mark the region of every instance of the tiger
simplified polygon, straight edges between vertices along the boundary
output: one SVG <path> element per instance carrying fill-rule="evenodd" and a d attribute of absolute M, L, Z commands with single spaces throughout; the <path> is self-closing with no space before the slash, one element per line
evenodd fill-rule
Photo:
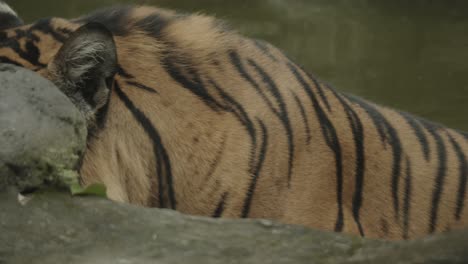
<path fill-rule="evenodd" d="M 79 171 L 81 185 L 105 184 L 109 199 L 138 206 L 172 209 L 185 214 L 221 218 L 261 218 L 284 223 L 378 239 L 399 240 L 413 239 L 466 226 L 468 222 L 468 210 L 466 206 L 468 133 L 451 129 L 430 121 L 338 91 L 291 60 L 283 51 L 264 41 L 243 36 L 222 20 L 203 14 L 188 14 L 158 7 L 125 5 L 108 7 L 74 19 L 45 18 L 28 25 L 4 2 L 0 2 L 0 61 L 28 69 L 51 81 L 80 111 L 86 120 L 88 132 L 86 148 Z"/>

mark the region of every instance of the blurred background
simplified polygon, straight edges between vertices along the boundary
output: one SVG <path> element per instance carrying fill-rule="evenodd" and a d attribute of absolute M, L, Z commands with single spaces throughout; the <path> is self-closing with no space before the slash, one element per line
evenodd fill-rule
<path fill-rule="evenodd" d="M 42 17 L 56 16 L 68 18 L 79 16 L 94 9 L 120 3 L 149 4 L 188 12 L 197 11 L 213 15 L 226 20 L 235 28 L 247 35 L 266 40 L 286 51 L 295 60 L 323 80 L 333 85 L 336 89 L 359 95 L 372 101 L 411 112 L 455 128 L 468 130 L 468 1 L 446 0 L 284 0 L 149 0 L 145 1 L 105 0 L 12 0 L 8 2 L 28 23 Z"/>

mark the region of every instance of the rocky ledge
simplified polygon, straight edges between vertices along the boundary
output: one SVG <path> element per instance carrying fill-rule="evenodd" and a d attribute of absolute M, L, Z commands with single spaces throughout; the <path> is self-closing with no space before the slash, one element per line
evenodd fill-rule
<path fill-rule="evenodd" d="M 70 102 L 49 82 L 30 72 L 12 66 L 0 65 L 0 264 L 7 263 L 103 263 L 139 263 L 225 263 L 380 263 L 468 263 L 468 231 L 455 231 L 414 241 L 398 242 L 385 242 L 279 224 L 264 220 L 221 220 L 183 215 L 174 211 L 144 208 L 113 202 L 103 198 L 91 196 L 72 196 L 64 186 L 76 183 L 76 168 L 85 146 L 86 131 L 83 119 Z M 18 192 L 37 190 L 19 201 Z"/>
<path fill-rule="evenodd" d="M 50 191 L 37 194 L 25 205 L 19 205 L 14 189 L 0 193 L 0 263 L 74 263 L 79 264 L 96 263 L 100 264 L 155 263 L 198 263 L 202 264 L 221 263 L 257 263 L 261 264 L 276 263 L 376 263 L 380 264 L 419 263 L 468 263 L 468 232 L 454 232 L 410 242 L 389 242 L 375 241 L 337 234 L 312 230 L 300 227 L 282 225 L 263 220 L 220 220 L 182 215 L 174 211 L 143 208 L 112 202 L 98 197 L 73 197 L 68 194 Z"/>

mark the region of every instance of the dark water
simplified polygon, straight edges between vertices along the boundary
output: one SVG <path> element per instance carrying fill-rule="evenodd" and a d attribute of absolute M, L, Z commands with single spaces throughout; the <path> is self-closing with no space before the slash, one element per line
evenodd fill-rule
<path fill-rule="evenodd" d="M 96 8 L 117 3 L 145 3 L 187 11 L 200 11 L 226 19 L 236 28 L 248 35 L 264 39 L 281 48 L 321 79 L 329 82 L 339 90 L 350 92 L 383 104 L 408 111 L 459 129 L 468 130 L 468 1 L 426 0 L 405 1 L 401 0 L 233 0 L 159 0 L 147 1 L 103 0 L 13 0 L 9 3 L 28 21 L 47 16 L 75 17 Z"/>

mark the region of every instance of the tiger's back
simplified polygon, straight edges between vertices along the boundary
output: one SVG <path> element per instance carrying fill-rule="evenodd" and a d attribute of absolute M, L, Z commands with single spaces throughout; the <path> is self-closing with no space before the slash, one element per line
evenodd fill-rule
<path fill-rule="evenodd" d="M 35 71 L 54 82 L 77 106 L 87 118 L 89 130 L 88 147 L 80 172 L 83 184 L 102 182 L 108 187 L 108 196 L 114 200 L 155 207 L 171 208 L 185 213 L 218 217 L 241 217 L 266 218 L 323 229 L 391 239 L 407 239 L 466 225 L 468 217 L 466 202 L 468 135 L 429 122 L 392 109 L 375 105 L 355 97 L 339 93 L 306 72 L 270 44 L 240 36 L 215 19 L 199 15 L 183 15 L 166 10 L 147 7 L 118 7 L 100 11 L 75 20 L 48 19 L 17 28 L 18 20 L 11 19 L 11 26 L 2 26 L 0 61 L 20 65 Z"/>

